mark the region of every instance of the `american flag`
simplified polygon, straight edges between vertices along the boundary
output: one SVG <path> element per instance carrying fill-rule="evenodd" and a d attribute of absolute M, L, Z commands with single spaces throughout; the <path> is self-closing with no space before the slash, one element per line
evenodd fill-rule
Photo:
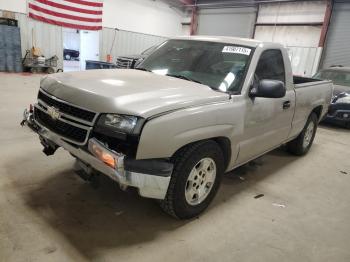
<path fill-rule="evenodd" d="M 48 23 L 65 27 L 83 30 L 102 30 L 102 16 L 103 0 L 28 0 L 28 7 L 29 17 L 38 20 Z"/>

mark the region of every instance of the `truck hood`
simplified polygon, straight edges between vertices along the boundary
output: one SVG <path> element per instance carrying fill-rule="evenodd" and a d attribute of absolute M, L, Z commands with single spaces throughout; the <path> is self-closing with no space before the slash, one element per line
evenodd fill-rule
<path fill-rule="evenodd" d="M 348 86 L 344 86 L 333 84 L 334 89 L 333 91 L 333 95 L 337 95 L 343 92 L 350 92 L 350 87 Z"/>
<path fill-rule="evenodd" d="M 146 118 L 155 115 L 169 111 L 209 103 L 224 101 L 229 99 L 229 95 L 212 90 L 208 86 L 172 77 L 164 76 L 138 70 L 124 69 L 107 69 L 105 70 L 92 70 L 77 72 L 62 73 L 50 75 L 44 78 L 41 82 L 41 88 L 48 93 L 58 98 L 78 106 L 100 113 L 116 113 L 139 116 Z"/>

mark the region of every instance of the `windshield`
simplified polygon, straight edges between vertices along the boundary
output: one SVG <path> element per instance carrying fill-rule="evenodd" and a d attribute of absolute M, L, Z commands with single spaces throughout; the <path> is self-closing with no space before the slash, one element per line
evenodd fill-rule
<path fill-rule="evenodd" d="M 215 89 L 226 92 L 239 92 L 243 81 L 246 69 L 249 63 L 252 49 L 245 47 L 222 43 L 186 40 L 170 40 L 164 43 L 139 65 L 139 69 L 151 71 L 157 74 L 167 75 L 201 83 Z"/>
<path fill-rule="evenodd" d="M 339 71 L 331 70 L 322 70 L 315 75 L 314 78 L 324 80 L 332 80 L 335 85 L 347 86 L 350 87 L 350 72 L 343 71 L 337 70 Z"/>
<path fill-rule="evenodd" d="M 149 55 L 155 50 L 157 46 L 153 46 L 145 50 L 140 54 L 142 55 Z"/>

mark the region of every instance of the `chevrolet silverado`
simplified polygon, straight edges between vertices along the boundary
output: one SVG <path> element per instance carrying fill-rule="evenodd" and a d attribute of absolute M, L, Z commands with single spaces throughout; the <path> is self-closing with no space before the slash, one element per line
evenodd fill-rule
<path fill-rule="evenodd" d="M 41 81 L 37 102 L 24 112 L 24 123 L 38 134 L 46 155 L 53 155 L 58 147 L 62 147 L 75 157 L 80 168 L 89 179 L 102 174 L 107 175 L 124 189 L 131 187 L 136 188 L 141 196 L 157 199 L 162 209 L 172 216 L 182 219 L 196 216 L 205 210 L 217 193 L 222 175 L 284 144 L 289 152 L 298 155 L 305 155 L 312 145 L 318 124 L 328 110 L 333 91 L 332 82 L 293 76 L 288 53 L 282 45 L 254 40 L 228 37 L 206 37 L 197 36 L 173 38 L 164 42 L 135 69 L 94 70 L 78 72 L 58 73 L 44 77 Z"/>

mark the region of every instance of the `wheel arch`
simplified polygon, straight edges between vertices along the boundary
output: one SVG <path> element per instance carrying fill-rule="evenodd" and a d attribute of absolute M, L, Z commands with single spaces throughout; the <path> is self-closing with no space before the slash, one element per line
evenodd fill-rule
<path fill-rule="evenodd" d="M 311 112 L 310 115 L 313 113 L 315 113 L 319 121 L 320 121 L 323 109 L 323 106 L 322 105 L 318 105 L 320 106 L 316 106 Z"/>
<path fill-rule="evenodd" d="M 229 138 L 221 136 L 219 137 L 214 137 L 197 141 L 189 143 L 176 150 L 172 157 L 173 157 L 180 153 L 187 147 L 194 144 L 199 143 L 203 143 L 207 141 L 212 141 L 216 143 L 218 145 L 222 152 L 224 157 L 225 169 L 225 171 L 230 162 L 232 154 L 231 146 L 231 142 Z"/>

